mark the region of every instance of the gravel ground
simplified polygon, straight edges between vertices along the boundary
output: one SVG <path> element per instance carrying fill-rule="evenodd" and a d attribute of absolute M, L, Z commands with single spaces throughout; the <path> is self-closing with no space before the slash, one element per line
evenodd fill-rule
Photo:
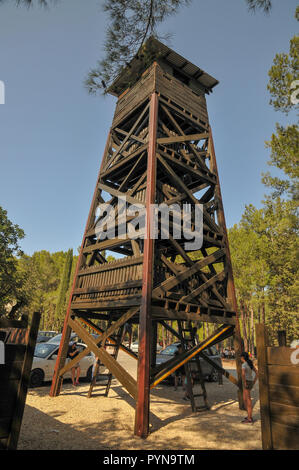
<path fill-rule="evenodd" d="M 102 388 L 97 385 L 94 390 L 94 396 L 88 400 L 87 395 L 89 384 L 83 382 L 76 389 L 68 382 L 64 383 L 60 396 L 55 398 L 49 397 L 50 384 L 46 384 L 42 387 L 29 390 L 27 398 L 18 448 L 38 450 L 55 449 L 115 450 L 119 449 L 172 450 L 231 449 L 249 450 L 261 449 L 261 437 L 258 392 L 258 385 L 256 384 L 252 393 L 254 407 L 253 416 L 256 421 L 253 425 L 240 423 L 246 413 L 239 410 L 236 387 L 224 377 L 222 386 L 215 383 L 206 383 L 207 392 L 211 410 L 192 414 L 190 404 L 182 399 L 183 391 L 180 386 L 177 391 L 170 385 L 160 385 L 151 392 L 150 436 L 145 441 L 134 436 L 134 401 L 120 385 L 117 381 L 113 380 L 109 397 L 101 396 Z M 136 375 L 136 361 L 120 353 L 120 360 L 132 375 Z M 233 362 L 226 362 L 223 366 L 235 375 Z"/>

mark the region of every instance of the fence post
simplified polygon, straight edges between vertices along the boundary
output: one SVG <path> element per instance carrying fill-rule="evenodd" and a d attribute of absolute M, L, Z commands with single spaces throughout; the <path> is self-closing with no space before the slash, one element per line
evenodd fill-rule
<path fill-rule="evenodd" d="M 285 348 L 286 344 L 286 331 L 284 330 L 279 330 L 278 333 L 278 339 L 279 347 L 283 347 L 284 346 Z"/>
<path fill-rule="evenodd" d="M 263 450 L 272 450 L 273 448 L 271 425 L 270 413 L 269 392 L 268 375 L 267 362 L 267 356 L 268 336 L 266 328 L 264 324 L 257 324 L 256 327 L 257 356 L 258 362 L 259 386 L 260 407 L 261 421 L 262 440 L 262 444 Z"/>

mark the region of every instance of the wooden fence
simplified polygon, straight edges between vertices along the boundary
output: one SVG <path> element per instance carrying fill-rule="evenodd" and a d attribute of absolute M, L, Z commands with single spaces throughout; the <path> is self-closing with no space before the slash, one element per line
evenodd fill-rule
<path fill-rule="evenodd" d="M 32 363 L 40 319 L 40 313 L 34 313 L 30 329 L 26 330 L 26 323 L 19 321 L 11 321 L 4 319 L 0 319 L 0 328 L 3 328 L 0 337 L 5 344 L 4 354 L 5 358 L 5 363 L 0 365 L 0 449 L 13 450 L 17 448 L 18 439 L 21 427 Z"/>
<path fill-rule="evenodd" d="M 260 408 L 261 412 L 262 444 L 264 450 L 281 449 L 286 449 L 299 450 L 299 350 L 293 349 L 285 346 L 275 347 L 269 347 L 267 328 L 260 323 L 256 328 L 257 350 L 259 378 Z"/>

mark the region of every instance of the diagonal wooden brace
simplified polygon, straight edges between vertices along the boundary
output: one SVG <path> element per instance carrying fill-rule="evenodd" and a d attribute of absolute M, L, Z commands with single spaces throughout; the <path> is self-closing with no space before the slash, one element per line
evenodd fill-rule
<path fill-rule="evenodd" d="M 100 333 L 100 338 L 96 343 L 97 346 L 104 342 L 115 330 L 121 326 L 138 311 L 139 307 L 137 308 L 133 308 L 131 309 L 109 328 L 109 330 L 103 333 Z M 88 347 L 78 355 L 64 366 L 59 372 L 59 376 L 62 376 L 73 367 L 89 353 L 91 349 Z"/>
<path fill-rule="evenodd" d="M 200 356 L 207 362 L 220 372 L 229 380 L 235 385 L 239 387 L 238 380 L 232 375 L 210 358 L 202 351 L 197 354 Z"/>
<path fill-rule="evenodd" d="M 70 318 L 69 323 L 70 327 L 83 339 L 88 347 L 100 360 L 109 370 L 113 376 L 115 376 L 132 397 L 135 399 L 137 398 L 137 382 L 106 350 L 102 347 L 99 348 L 94 340 L 90 336 L 86 329 L 81 326 L 78 322 Z"/>

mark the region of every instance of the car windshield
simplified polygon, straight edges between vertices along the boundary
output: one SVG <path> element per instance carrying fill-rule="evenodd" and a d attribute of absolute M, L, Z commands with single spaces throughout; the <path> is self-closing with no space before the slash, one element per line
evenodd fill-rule
<path fill-rule="evenodd" d="M 58 345 L 47 342 L 48 343 L 41 343 L 36 345 L 34 353 L 34 356 L 40 358 L 45 358 L 56 349 L 57 349 L 57 346 Z"/>
<path fill-rule="evenodd" d="M 50 343 L 60 343 L 62 336 L 62 334 L 57 334 L 48 341 Z M 78 341 L 78 336 L 76 334 L 72 333 L 71 336 L 71 341 Z"/>
<path fill-rule="evenodd" d="M 170 345 L 160 352 L 160 354 L 173 355 L 174 355 L 177 350 L 178 350 L 177 346 L 173 345 Z"/>

